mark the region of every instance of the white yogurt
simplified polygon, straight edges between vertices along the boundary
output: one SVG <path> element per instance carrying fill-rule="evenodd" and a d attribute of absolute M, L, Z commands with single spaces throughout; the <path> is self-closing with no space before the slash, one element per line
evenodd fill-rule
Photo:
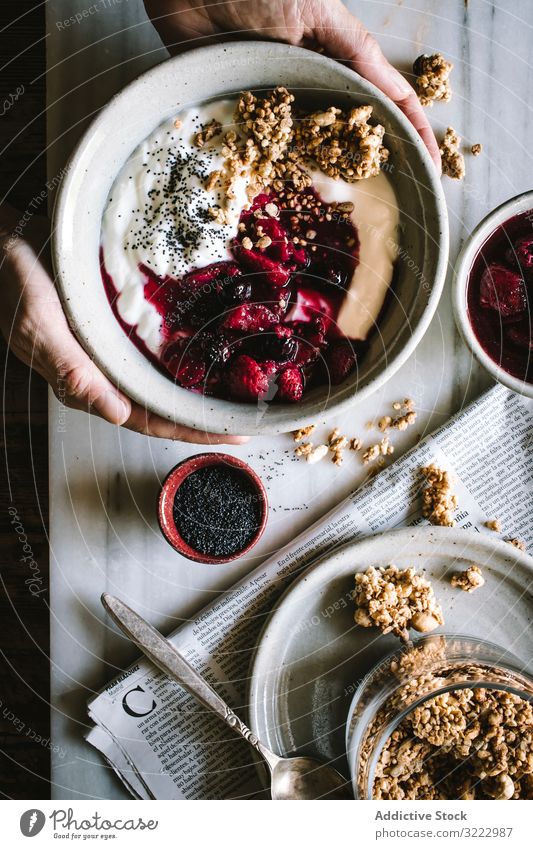
<path fill-rule="evenodd" d="M 205 184 L 210 172 L 223 170 L 224 160 L 220 152 L 221 136 L 214 137 L 200 149 L 194 145 L 194 135 L 213 118 L 221 123 L 223 133 L 235 128 L 233 123 L 234 101 L 225 100 L 180 112 L 181 126 L 176 130 L 173 118 L 161 124 L 130 156 L 114 182 L 102 221 L 102 245 L 105 265 L 118 292 L 117 307 L 120 317 L 133 327 L 151 351 L 157 354 L 161 343 L 161 317 L 155 307 L 144 299 L 145 276 L 139 271 L 140 264 L 148 267 L 159 277 L 179 277 L 193 267 L 202 267 L 218 261 L 231 259 L 231 243 L 236 234 L 240 212 L 248 205 L 246 176 L 238 177 L 234 183 L 235 196 L 229 205 L 220 185 L 207 193 Z M 397 242 L 398 208 L 393 188 L 386 174 L 349 184 L 329 177 L 317 169 L 310 169 L 314 187 L 323 200 L 330 203 L 352 201 L 354 205 L 352 216 L 360 241 L 359 262 L 337 320 L 340 331 L 350 338 L 365 339 L 376 321 L 391 283 Z M 228 223 L 220 224 L 208 218 L 207 209 L 213 206 L 224 206 L 228 215 Z"/>

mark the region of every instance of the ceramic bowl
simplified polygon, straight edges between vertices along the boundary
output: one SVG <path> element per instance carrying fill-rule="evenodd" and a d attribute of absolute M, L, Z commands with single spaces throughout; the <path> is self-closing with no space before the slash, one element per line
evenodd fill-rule
<path fill-rule="evenodd" d="M 446 208 L 439 178 L 419 135 L 398 108 L 375 87 L 341 64 L 322 55 L 300 48 L 269 42 L 238 42 L 197 49 L 166 61 L 132 82 L 102 110 L 73 153 L 58 193 L 53 222 L 53 257 L 59 293 L 73 332 L 96 363 L 127 395 L 154 413 L 187 426 L 235 434 L 277 433 L 290 431 L 310 421 L 321 421 L 362 400 L 389 379 L 415 349 L 435 312 L 444 281 L 448 252 L 448 232 Z M 334 104 L 349 107 L 363 102 L 374 105 L 374 118 L 385 126 L 391 156 L 388 171 L 396 192 L 401 212 L 396 282 L 390 301 L 359 370 L 339 386 L 315 388 L 298 404 L 245 404 L 206 397 L 176 386 L 173 381 L 157 370 L 130 341 L 113 316 L 100 276 L 99 251 L 102 212 L 115 177 L 130 154 L 162 121 L 187 107 L 209 99 L 232 96 L 244 89 L 268 89 L 283 83 L 314 108 Z"/>
<path fill-rule="evenodd" d="M 164 481 L 158 498 L 157 513 L 160 528 L 166 540 L 176 551 L 192 561 L 213 565 L 227 563 L 232 561 L 249 553 L 261 537 L 265 528 L 268 516 L 268 502 L 266 492 L 261 480 L 254 470 L 243 461 L 233 456 L 218 452 L 194 455 L 181 462 L 172 469 Z M 196 550 L 186 543 L 180 534 L 173 518 L 174 499 L 181 484 L 190 474 L 208 466 L 221 464 L 228 465 L 238 470 L 246 475 L 251 483 L 261 506 L 261 518 L 257 531 L 246 547 L 230 556 L 224 557 L 210 556 Z"/>
<path fill-rule="evenodd" d="M 465 342 L 481 365 L 491 374 L 494 379 L 510 389 L 529 398 L 533 398 L 533 384 L 522 380 L 512 375 L 500 366 L 484 349 L 475 334 L 471 324 L 468 312 L 467 295 L 469 274 L 476 257 L 485 242 L 500 225 L 517 215 L 533 209 L 533 191 L 528 191 L 505 202 L 491 212 L 479 223 L 463 246 L 455 267 L 453 285 L 453 306 L 456 323 Z"/>

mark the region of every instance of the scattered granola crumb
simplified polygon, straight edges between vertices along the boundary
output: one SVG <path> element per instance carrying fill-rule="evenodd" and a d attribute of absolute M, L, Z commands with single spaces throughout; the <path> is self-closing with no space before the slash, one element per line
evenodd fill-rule
<path fill-rule="evenodd" d="M 210 218 L 218 223 L 218 224 L 225 225 L 229 223 L 226 211 L 218 206 L 208 207 L 208 214 Z"/>
<path fill-rule="evenodd" d="M 263 250 L 269 247 L 272 243 L 272 239 L 267 235 L 263 235 L 256 243 L 256 247 L 262 250 Z"/>
<path fill-rule="evenodd" d="M 319 444 L 313 448 L 307 455 L 306 458 L 307 462 L 313 464 L 320 461 L 325 458 L 329 451 L 328 445 L 323 444 Z"/>
<path fill-rule="evenodd" d="M 276 218 L 279 214 L 279 208 L 274 202 L 270 202 L 265 205 L 264 210 L 268 216 Z"/>
<path fill-rule="evenodd" d="M 249 236 L 245 236 L 242 240 L 242 247 L 246 250 L 252 250 L 253 248 L 253 243 Z"/>
<path fill-rule="evenodd" d="M 354 619 L 357 624 L 366 627 L 376 626 L 385 634 L 392 632 L 403 640 L 407 641 L 409 628 L 425 633 L 433 630 L 444 623 L 442 612 L 437 602 L 430 582 L 411 567 L 402 570 L 392 564 L 388 566 L 376 568 L 371 566 L 364 572 L 355 574 L 355 590 L 353 595 L 356 607 Z"/>
<path fill-rule="evenodd" d="M 333 450 L 332 462 L 337 466 L 341 466 L 343 462 L 343 454 L 341 450 L 335 450 L 334 452 Z"/>
<path fill-rule="evenodd" d="M 462 590 L 466 592 L 472 592 L 484 585 L 485 581 L 480 567 L 476 564 L 472 564 L 465 570 L 454 574 L 451 579 L 451 586 Z"/>
<path fill-rule="evenodd" d="M 393 402 L 392 405 L 393 410 L 397 411 L 401 410 L 402 406 L 401 402 L 397 401 L 395 402 Z"/>
<path fill-rule="evenodd" d="M 471 146 L 471 151 L 472 155 L 476 156 L 480 155 L 483 149 L 483 147 L 481 143 L 476 143 Z"/>
<path fill-rule="evenodd" d="M 442 173 L 454 179 L 461 180 L 465 177 L 465 159 L 459 148 L 461 139 L 452 127 L 448 127 L 443 140 L 439 148 L 442 162 Z"/>
<path fill-rule="evenodd" d="M 502 531 L 502 527 L 501 523 L 499 519 L 492 519 L 494 520 L 489 520 L 484 523 L 485 527 L 496 532 L 500 532 Z"/>
<path fill-rule="evenodd" d="M 313 449 L 313 442 L 303 442 L 295 448 L 295 455 L 299 457 L 305 457 L 310 454 Z"/>
<path fill-rule="evenodd" d="M 176 118 L 174 122 L 174 128 L 176 129 L 180 129 L 182 126 L 182 121 L 178 118 Z"/>
<path fill-rule="evenodd" d="M 334 451 L 338 451 L 343 450 L 346 446 L 348 442 L 347 438 L 339 432 L 339 431 L 336 427 L 335 429 L 330 435 L 328 439 L 328 443 L 330 450 Z"/>
<path fill-rule="evenodd" d="M 522 540 L 518 538 L 510 538 L 506 540 L 505 541 L 514 546 L 521 551 L 525 552 L 526 550 L 526 543 Z"/>
<path fill-rule="evenodd" d="M 215 119 L 213 119 L 204 125 L 201 131 L 195 134 L 194 141 L 195 145 L 199 148 L 201 148 L 211 139 L 219 135 L 222 130 L 222 124 Z"/>
<path fill-rule="evenodd" d="M 432 106 L 435 101 L 448 102 L 451 98 L 452 92 L 449 79 L 454 64 L 447 60 L 439 52 L 432 55 L 420 55 L 413 64 L 413 71 L 416 76 L 414 86 L 420 102 L 424 106 Z"/>
<path fill-rule="evenodd" d="M 392 420 L 390 427 L 396 429 L 400 431 L 403 431 L 416 422 L 417 414 L 414 410 L 410 410 L 410 411 L 406 413 L 399 416 Z"/>
<path fill-rule="evenodd" d="M 386 415 L 381 417 L 378 421 L 378 429 L 383 432 L 389 429 L 392 423 L 392 416 Z"/>
<path fill-rule="evenodd" d="M 389 437 L 384 437 L 381 441 L 369 446 L 363 454 L 362 460 L 365 465 L 374 460 L 380 457 L 384 457 L 394 453 L 394 447 L 390 442 Z"/>
<path fill-rule="evenodd" d="M 212 191 L 215 187 L 221 175 L 221 171 L 215 170 L 209 174 L 205 186 L 207 191 Z"/>
<path fill-rule="evenodd" d="M 362 458 L 365 465 L 366 465 L 376 459 L 380 454 L 380 443 L 375 443 L 367 448 L 363 454 Z"/>
<path fill-rule="evenodd" d="M 422 493 L 423 503 L 423 515 L 434 525 L 453 527 L 456 523 L 453 518 L 453 514 L 457 508 L 457 499 L 453 491 L 453 478 L 449 472 L 440 468 L 433 463 L 421 469 L 426 479 L 426 486 Z"/>
<path fill-rule="evenodd" d="M 313 424 L 306 426 L 297 430 L 293 432 L 293 438 L 295 442 L 298 442 L 310 435 L 315 431 L 316 425 Z"/>
<path fill-rule="evenodd" d="M 357 437 L 355 437 L 350 439 L 349 444 L 349 450 L 355 451 L 359 451 L 362 447 L 362 440 Z"/>
<path fill-rule="evenodd" d="M 380 451 L 381 455 L 385 456 L 390 455 L 394 453 L 394 446 L 390 442 L 389 437 L 384 437 L 380 442 Z"/>

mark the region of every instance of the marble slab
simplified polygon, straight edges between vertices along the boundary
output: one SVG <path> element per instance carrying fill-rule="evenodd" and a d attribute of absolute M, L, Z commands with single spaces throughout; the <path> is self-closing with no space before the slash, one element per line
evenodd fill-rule
<path fill-rule="evenodd" d="M 87 725 L 85 706 L 87 699 L 137 654 L 105 621 L 99 599 L 103 591 L 115 592 L 163 630 L 171 630 L 258 561 L 324 512 L 364 478 L 364 468 L 350 455 L 341 469 L 328 462 L 315 467 L 293 460 L 290 437 L 261 438 L 231 452 L 247 460 L 263 477 L 269 489 L 271 512 L 267 531 L 252 558 L 219 568 L 192 564 L 171 550 L 158 533 L 154 504 L 161 479 L 176 462 L 198 450 L 191 445 L 148 439 L 71 411 L 64 412 L 52 397 L 50 407 L 51 688 L 53 760 L 52 764 L 53 798 L 127 798 L 119 781 L 82 737 Z M 428 115 L 437 133 L 452 124 L 469 143 L 483 142 L 483 156 L 468 159 L 465 183 L 444 182 L 450 212 L 452 265 L 465 236 L 487 211 L 510 196 L 531 188 L 531 157 L 527 142 L 532 138 L 531 77 L 527 59 L 533 16 L 530 0 L 493 4 L 484 0 L 407 0 L 395 2 L 356 0 L 348 3 L 378 38 L 387 56 L 403 71 L 420 52 L 441 51 L 455 62 L 452 103 L 434 106 Z M 49 179 L 58 173 L 90 116 L 129 80 L 167 56 L 147 18 L 140 0 L 101 0 L 77 23 L 68 20 L 91 5 L 85 0 L 48 0 L 47 15 Z M 449 279 L 438 312 L 426 336 L 407 364 L 378 393 L 336 422 L 345 432 L 366 437 L 365 422 L 386 412 L 393 399 L 415 397 L 419 416 L 416 427 L 397 436 L 397 455 L 450 416 L 489 384 L 458 337 L 451 314 Z"/>

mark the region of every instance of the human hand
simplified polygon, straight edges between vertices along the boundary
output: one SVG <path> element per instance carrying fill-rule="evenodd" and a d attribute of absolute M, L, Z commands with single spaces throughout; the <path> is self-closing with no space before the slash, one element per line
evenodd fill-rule
<path fill-rule="evenodd" d="M 351 14 L 340 0 L 145 0 L 146 10 L 167 48 L 174 53 L 211 41 L 231 37 L 258 37 L 277 40 L 300 46 L 322 49 L 335 59 L 346 61 L 355 71 L 375 85 L 396 103 L 420 134 L 439 172 L 441 168 L 441 159 L 435 137 L 421 105 L 413 89 L 397 70 L 387 61 L 378 44 L 358 19 Z"/>
<path fill-rule="evenodd" d="M 39 373 L 49 383 L 57 397 L 68 407 L 94 413 L 109 422 L 147 435 L 204 444 L 232 443 L 237 444 L 247 440 L 243 437 L 213 434 L 178 425 L 157 416 L 131 400 L 113 385 L 96 366 L 74 337 L 65 316 L 48 268 L 46 248 L 49 240 L 49 226 L 46 219 L 33 218 L 24 226 L 23 237 L 12 235 L 19 219 L 15 211 L 6 205 L 0 208 L 0 289 L 1 293 L 0 329 L 15 356 Z"/>

